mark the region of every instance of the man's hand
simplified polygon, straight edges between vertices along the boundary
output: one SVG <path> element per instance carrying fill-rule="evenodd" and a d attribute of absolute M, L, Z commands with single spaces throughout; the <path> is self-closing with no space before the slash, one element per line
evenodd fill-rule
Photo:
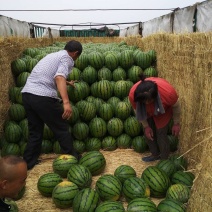
<path fill-rule="evenodd" d="M 78 81 L 76 80 L 72 80 L 70 81 L 66 81 L 66 84 L 71 86 L 75 88 L 75 87 L 74 83 Z"/>
<path fill-rule="evenodd" d="M 71 118 L 72 113 L 72 109 L 70 103 L 68 102 L 64 102 L 63 105 L 64 111 L 62 115 L 63 120 L 64 119 L 68 119 L 67 120 Z"/>
<path fill-rule="evenodd" d="M 172 128 L 172 135 L 176 136 L 176 138 L 179 134 L 180 130 L 180 125 L 178 124 L 174 124 Z"/>
<path fill-rule="evenodd" d="M 144 131 L 146 132 L 144 132 L 146 137 L 148 138 L 146 139 L 153 141 L 153 130 L 148 126 L 144 128 L 146 129 Z"/>

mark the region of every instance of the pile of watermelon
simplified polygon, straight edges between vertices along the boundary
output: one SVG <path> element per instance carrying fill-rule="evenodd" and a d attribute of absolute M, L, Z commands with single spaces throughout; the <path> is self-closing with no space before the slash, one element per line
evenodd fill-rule
<path fill-rule="evenodd" d="M 128 99 L 128 94 L 130 89 L 139 79 L 138 74 L 144 73 L 148 76 L 158 76 L 158 72 L 154 66 L 156 62 L 156 54 L 154 50 L 150 50 L 147 52 L 143 52 L 135 46 L 130 46 L 123 42 L 118 43 L 110 43 L 106 44 L 100 43 L 91 43 L 83 44 L 83 52 L 75 62 L 75 66 L 69 75 L 67 80 L 77 80 L 74 88 L 68 85 L 67 88 L 73 111 L 73 115 L 69 121 L 70 129 L 74 139 L 74 148 L 80 153 L 102 149 L 108 151 L 112 151 L 118 148 L 132 148 L 137 152 L 142 153 L 149 150 L 144 140 L 143 130 L 141 125 L 136 118 Z M 4 135 L 0 140 L 1 156 L 10 154 L 22 156 L 28 139 L 28 128 L 25 110 L 22 104 L 22 99 L 21 90 L 25 84 L 28 76 L 38 61 L 48 54 L 63 49 L 65 44 L 57 42 L 53 46 L 37 48 L 29 48 L 24 51 L 21 57 L 12 62 L 11 69 L 17 84 L 9 89 L 9 97 L 12 103 L 8 111 L 9 115 L 9 120 L 5 122 L 4 129 Z M 52 153 L 61 154 L 61 149 L 59 143 L 54 137 L 52 132 L 46 124 L 43 135 L 42 149 L 41 153 Z M 170 131 L 172 124 L 171 120 L 169 130 L 169 138 L 172 152 L 177 149 L 178 139 L 172 136 Z"/>
<path fill-rule="evenodd" d="M 176 155 L 171 156 L 168 160 L 161 161 L 155 166 L 151 166 L 144 170 L 140 177 L 132 167 L 125 165 L 118 167 L 113 174 L 102 174 L 107 163 L 103 155 L 99 150 L 112 151 L 118 148 L 124 149 L 131 148 L 135 151 L 141 153 L 149 150 L 144 139 L 142 126 L 137 120 L 128 99 L 128 93 L 133 84 L 139 81 L 138 74 L 143 73 L 149 76 L 158 76 L 158 71 L 154 66 L 156 62 L 156 55 L 154 50 L 143 52 L 135 46 L 129 46 L 124 42 L 107 44 L 97 43 L 91 43 L 83 44 L 83 52 L 76 62 L 72 72 L 68 75 L 68 80 L 77 80 L 74 88 L 68 85 L 67 89 L 73 111 L 73 115 L 69 121 L 70 129 L 74 139 L 74 149 L 83 155 L 79 162 L 73 157 L 69 155 L 61 155 L 53 161 L 52 172 L 39 177 L 37 185 L 38 190 L 43 196 L 52 198 L 57 208 L 68 208 L 72 207 L 74 212 L 94 211 L 98 212 L 111 211 L 126 211 L 120 199 L 124 198 L 128 202 L 127 211 L 186 211 L 185 207 L 190 195 L 190 189 L 193 184 L 194 176 L 187 170 L 187 163 L 185 159 Z M 29 133 L 25 110 L 22 104 L 21 90 L 34 66 L 46 55 L 64 48 L 65 43 L 56 43 L 51 47 L 29 48 L 24 51 L 22 57 L 12 62 L 11 66 L 16 82 L 16 86 L 10 88 L 9 95 L 12 104 L 9 110 L 9 120 L 4 123 L 4 134 L 0 141 L 1 155 L 23 155 L 28 139 Z M 41 153 L 52 153 L 61 154 L 60 146 L 49 127 L 45 124 Z M 168 134 L 172 152 L 177 151 L 178 140 L 171 135 L 172 122 L 170 120 Z M 95 189 L 91 188 L 92 177 L 96 175 L 101 175 L 95 184 Z M 157 207 L 150 197 L 164 198 Z"/>
<path fill-rule="evenodd" d="M 109 174 L 103 174 L 104 169 L 106 166 L 106 161 L 103 154 L 98 151 L 91 151 L 84 154 L 83 155 L 79 162 L 72 156 L 68 155 L 60 155 L 52 162 L 52 172 L 41 175 L 37 183 L 38 192 L 45 197 L 51 197 L 54 205 L 59 208 L 72 208 L 74 212 L 82 212 L 86 211 L 101 212 L 113 211 L 124 212 L 126 207 L 128 211 L 147 211 L 152 212 L 161 211 L 184 212 L 186 211 L 186 204 L 189 199 L 192 185 L 195 177 L 191 172 L 187 171 L 187 161 L 184 157 L 177 155 L 172 155 L 169 159 L 160 161 L 154 166 L 150 166 L 143 170 L 141 176 L 138 176 L 135 170 L 130 165 L 122 165 L 117 167 L 113 173 Z M 92 177 L 97 175 L 99 176 L 95 183 L 94 188 L 91 187 Z M 162 199 L 157 206 L 153 201 L 152 197 Z M 124 206 L 123 201 L 124 201 L 128 204 Z"/>

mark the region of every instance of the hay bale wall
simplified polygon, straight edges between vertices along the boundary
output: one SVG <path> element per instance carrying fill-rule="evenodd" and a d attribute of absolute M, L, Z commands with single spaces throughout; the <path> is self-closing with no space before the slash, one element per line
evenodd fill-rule
<path fill-rule="evenodd" d="M 212 85 L 212 33 L 194 33 L 192 34 L 175 35 L 171 34 L 157 34 L 149 36 L 145 38 L 135 37 L 130 37 L 123 39 L 130 45 L 138 45 L 142 50 L 146 51 L 151 49 L 155 49 L 157 53 L 157 67 L 159 71 L 159 76 L 164 78 L 171 82 L 177 90 L 180 96 L 182 109 L 181 122 L 180 148 L 179 152 L 189 159 L 190 164 L 189 169 L 195 173 L 196 177 L 188 207 L 189 212 L 203 211 L 208 212 L 212 211 L 212 196 L 210 192 L 212 188 L 212 174 L 211 155 L 212 151 L 211 136 L 211 123 L 212 117 L 211 113 Z M 8 98 L 8 90 L 14 83 L 10 68 L 11 61 L 17 58 L 25 48 L 30 47 L 46 46 L 50 45 L 52 41 L 47 39 L 20 39 L 12 38 L 10 39 L 4 39 L 0 40 L 0 126 L 0 132 L 2 134 L 3 124 L 7 117 L 7 112 L 10 105 Z M 119 42 L 121 38 L 75 38 L 83 43 L 92 42 L 100 42 L 104 43 L 109 42 Z M 53 41 L 67 41 L 71 38 L 59 38 Z"/>

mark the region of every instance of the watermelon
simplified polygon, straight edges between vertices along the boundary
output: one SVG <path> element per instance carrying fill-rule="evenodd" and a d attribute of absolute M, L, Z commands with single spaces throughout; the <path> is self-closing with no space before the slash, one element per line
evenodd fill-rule
<path fill-rule="evenodd" d="M 116 69 L 118 67 L 119 63 L 119 59 L 117 55 L 118 54 L 112 53 L 108 53 L 105 57 L 105 65 L 108 69 L 112 71 Z"/>
<path fill-rule="evenodd" d="M 114 117 L 114 113 L 113 106 L 111 104 L 107 103 L 104 103 L 100 105 L 98 112 L 99 116 L 104 120 L 107 121 L 111 119 L 112 119 L 113 115 Z"/>
<path fill-rule="evenodd" d="M 113 110 L 115 110 L 117 106 L 117 103 L 121 101 L 118 97 L 113 96 L 111 97 L 107 100 L 107 104 L 108 102 L 113 108 Z"/>
<path fill-rule="evenodd" d="M 173 152 L 177 150 L 178 148 L 179 141 L 178 137 L 171 135 L 166 135 L 168 136 L 168 140 L 170 145 L 170 151 Z"/>
<path fill-rule="evenodd" d="M 152 61 L 152 57 L 147 53 L 141 51 L 139 52 L 138 52 L 134 58 L 135 60 L 135 64 L 143 69 L 143 70 L 151 66 Z"/>
<path fill-rule="evenodd" d="M 96 94 L 94 96 L 98 97 L 104 100 L 108 100 L 111 96 L 112 98 L 113 90 L 111 86 L 110 81 L 106 80 L 102 80 L 97 83 L 95 92 Z"/>
<path fill-rule="evenodd" d="M 113 150 L 117 149 L 117 143 L 115 138 L 111 136 L 107 136 L 103 138 L 102 141 L 102 149 L 105 151 L 115 151 Z"/>
<path fill-rule="evenodd" d="M 1 151 L 1 155 L 2 157 L 8 155 L 13 155 L 20 156 L 21 154 L 20 148 L 18 144 L 14 143 L 8 143 L 5 145 L 4 146 Z"/>
<path fill-rule="evenodd" d="M 73 142 L 73 146 L 76 152 L 80 154 L 84 152 L 85 150 L 85 142 L 80 140 L 74 140 Z"/>
<path fill-rule="evenodd" d="M 32 58 L 26 62 L 26 66 L 27 72 L 31 72 L 38 62 L 39 61 L 35 58 Z"/>
<path fill-rule="evenodd" d="M 115 96 L 122 100 L 123 99 L 127 96 L 128 96 L 130 90 L 128 84 L 125 80 L 120 80 L 116 82 L 115 81 L 114 90 L 114 96 Z"/>
<path fill-rule="evenodd" d="M 96 97 L 93 102 L 94 106 L 95 105 L 97 115 L 99 112 L 100 108 L 105 102 L 103 99 Z"/>
<path fill-rule="evenodd" d="M 8 112 L 10 117 L 10 120 L 19 122 L 19 121 L 23 120 L 26 116 L 26 112 L 24 106 L 20 104 L 19 104 L 15 103 L 17 104 L 12 104 L 10 107 Z"/>
<path fill-rule="evenodd" d="M 53 152 L 56 154 L 62 154 L 62 150 L 60 145 L 58 141 L 54 141 L 53 146 Z"/>
<path fill-rule="evenodd" d="M 52 152 L 53 150 L 53 143 L 49 140 L 42 140 L 41 153 L 47 154 Z"/>
<path fill-rule="evenodd" d="M 89 133 L 89 127 L 86 123 L 82 122 L 80 122 L 76 123 L 73 127 L 73 134 L 76 139 L 80 140 L 84 140 L 86 137 L 87 139 L 87 137 Z"/>
<path fill-rule="evenodd" d="M 151 193 L 151 196 L 154 197 L 158 198 L 165 197 L 167 191 L 170 185 L 170 180 L 167 174 L 162 170 L 155 166 L 149 166 L 143 171 L 142 175 L 142 179 L 149 185 Z"/>
<path fill-rule="evenodd" d="M 133 51 L 131 50 L 125 50 L 121 52 L 120 59 L 120 65 L 124 70 L 125 68 L 125 70 L 130 68 L 134 63 L 133 55 Z"/>
<path fill-rule="evenodd" d="M 123 193 L 127 201 L 128 202 L 129 202 L 133 199 L 141 197 L 149 197 L 150 195 L 150 189 L 146 182 L 142 179 L 137 177 L 130 177 L 124 181 L 123 186 Z"/>
<path fill-rule="evenodd" d="M 140 80 L 139 75 L 143 73 L 143 71 L 141 67 L 139 66 L 133 65 L 127 72 L 128 79 L 134 83 L 138 82 Z"/>
<path fill-rule="evenodd" d="M 72 113 L 71 117 L 68 121 L 70 125 L 72 125 L 76 124 L 77 120 L 78 122 L 80 117 L 78 108 L 76 106 L 72 105 L 71 108 L 72 106 Z"/>
<path fill-rule="evenodd" d="M 102 68 L 104 66 L 105 60 L 103 54 L 99 52 L 95 51 L 94 51 L 89 54 L 88 55 L 88 59 L 90 66 L 91 66 L 96 69 L 98 70 Z"/>
<path fill-rule="evenodd" d="M 54 135 L 51 129 L 45 124 L 44 123 L 43 137 L 44 140 L 52 140 L 54 137 Z"/>
<path fill-rule="evenodd" d="M 125 211 L 124 207 L 122 203 L 117 201 L 108 200 L 108 201 L 101 202 L 97 207 L 95 211 L 96 212 L 110 212 L 108 211 L 113 212 L 125 212 Z"/>
<path fill-rule="evenodd" d="M 118 177 L 118 178 L 121 182 L 123 184 L 125 180 L 131 177 L 136 177 L 136 172 L 131 166 L 127 165 L 121 165 L 117 167 L 114 172 L 114 176 Z"/>
<path fill-rule="evenodd" d="M 95 188 L 100 197 L 100 198 L 102 201 L 107 200 L 113 200 L 115 201 L 119 199 L 121 195 L 122 187 L 122 185 L 118 178 L 115 176 L 110 174 L 107 174 L 100 176 L 96 182 L 96 184 Z"/>
<path fill-rule="evenodd" d="M 187 172 L 181 171 L 180 170 L 176 172 L 172 175 L 171 180 L 172 184 L 176 184 L 180 183 L 185 185 L 189 187 L 190 188 L 192 187 L 193 183 L 193 182 L 195 178 L 194 174 L 190 172 Z"/>
<path fill-rule="evenodd" d="M 112 73 L 112 77 L 113 81 L 118 82 L 116 81 L 122 80 L 126 80 L 127 76 L 126 72 L 123 68 L 119 66 L 119 67 L 116 68 Z"/>
<path fill-rule="evenodd" d="M 81 105 L 83 106 L 79 108 L 79 112 L 81 120 L 87 122 L 88 122 L 96 116 L 96 108 L 94 104 L 90 102 L 85 102 L 85 104 Z"/>
<path fill-rule="evenodd" d="M 168 158 L 172 161 L 173 161 L 176 167 L 177 171 L 180 170 L 186 170 L 188 165 L 188 163 L 186 159 L 182 156 L 175 154 L 176 155 L 172 155 Z"/>
<path fill-rule="evenodd" d="M 12 61 L 11 65 L 12 73 L 16 76 L 17 76 L 23 72 L 26 72 L 26 65 L 24 60 L 20 59 L 15 59 L 17 60 Z"/>
<path fill-rule="evenodd" d="M 81 82 L 77 82 L 73 85 L 75 85 L 75 87 L 73 87 L 69 85 L 67 86 L 67 90 L 69 98 L 73 103 L 75 103 L 85 98 L 85 93 L 86 93 L 84 89 L 84 85 L 83 87 Z"/>
<path fill-rule="evenodd" d="M 153 67 L 149 67 L 145 69 L 144 72 L 143 72 L 146 77 L 158 77 L 158 71 Z"/>
<path fill-rule="evenodd" d="M 117 143 L 117 147 L 121 149 L 126 149 L 131 147 L 132 140 L 130 136 L 124 133 L 121 134 L 121 135 L 116 138 Z"/>
<path fill-rule="evenodd" d="M 97 72 L 95 68 L 91 66 L 87 66 L 82 72 L 82 80 L 83 80 L 89 84 L 90 85 L 95 82 L 97 81 Z"/>
<path fill-rule="evenodd" d="M 85 188 L 78 192 L 75 197 L 73 203 L 73 212 L 95 212 L 95 210 L 99 203 L 100 199 L 98 193 L 93 189 L 89 188 Z"/>
<path fill-rule="evenodd" d="M 131 116 L 127 118 L 124 122 L 124 129 L 125 133 L 132 137 L 135 137 L 140 135 L 142 131 L 142 129 L 141 125 L 137 119 L 133 116 Z"/>
<path fill-rule="evenodd" d="M 81 75 L 82 73 L 78 68 L 74 67 L 73 67 L 72 71 L 68 74 L 67 80 L 69 81 L 73 80 L 77 80 L 77 81 L 81 79 Z"/>
<path fill-rule="evenodd" d="M 117 105 L 116 109 L 115 110 L 115 115 L 116 117 L 122 119 L 120 120 L 125 120 L 130 116 L 131 112 L 131 105 L 129 103 L 122 101 L 120 101 Z"/>
<path fill-rule="evenodd" d="M 10 143 L 17 143 L 21 140 L 22 134 L 22 130 L 20 126 L 15 122 L 11 121 L 9 121 L 5 127 L 4 133 L 6 141 Z"/>
<path fill-rule="evenodd" d="M 28 72 L 23 72 L 19 74 L 16 79 L 16 85 L 19 87 L 23 87 L 26 83 L 28 76 L 29 78 L 30 73 Z"/>
<path fill-rule="evenodd" d="M 41 175 L 38 180 L 37 184 L 37 188 L 38 190 L 43 196 L 48 197 L 52 196 L 53 189 L 54 189 L 56 185 L 63 181 L 62 177 L 59 174 L 55 173 L 48 173 Z"/>
<path fill-rule="evenodd" d="M 92 138 L 88 139 L 85 143 L 85 149 L 88 151 L 99 151 L 101 149 L 102 143 L 100 139 L 98 138 Z"/>
<path fill-rule="evenodd" d="M 106 164 L 106 160 L 104 156 L 101 152 L 97 151 L 92 151 L 85 153 L 80 160 L 79 163 L 80 164 L 88 168 L 90 171 L 92 175 L 97 175 L 101 173 L 105 168 Z"/>
<path fill-rule="evenodd" d="M 99 81 L 102 80 L 106 80 L 111 81 L 112 79 L 112 74 L 111 70 L 106 67 L 103 67 L 98 71 L 97 76 L 97 77 Z"/>
<path fill-rule="evenodd" d="M 88 65 L 88 57 L 86 53 L 82 53 L 77 59 L 74 64 L 76 68 L 77 68 L 81 71 L 85 69 Z"/>
<path fill-rule="evenodd" d="M 115 118 L 110 119 L 107 124 L 107 128 L 108 132 L 110 135 L 115 137 L 121 135 L 123 131 L 124 127 L 122 120 L 118 118 L 114 117 Z"/>
<path fill-rule="evenodd" d="M 88 168 L 82 165 L 78 164 L 72 164 L 69 169 L 67 176 L 67 179 L 72 182 L 74 183 L 81 189 L 85 188 L 90 187 L 90 186 L 92 182 L 92 177 L 91 173 Z"/>
<path fill-rule="evenodd" d="M 79 191 L 79 189 L 77 185 L 76 184 L 72 182 L 65 181 L 56 185 L 54 189 L 53 188 L 52 197 L 53 203 L 55 204 L 57 208 L 65 209 L 66 208 L 70 208 L 72 206 L 73 200 L 76 195 Z"/>
<path fill-rule="evenodd" d="M 76 158 L 74 156 L 70 155 L 63 154 L 54 159 L 52 164 L 53 170 L 53 171 L 61 176 L 61 177 L 66 178 L 71 165 L 73 164 L 77 164 L 78 162 Z"/>
<path fill-rule="evenodd" d="M 92 136 L 96 138 L 100 138 L 104 137 L 107 131 L 107 127 L 106 123 L 103 119 L 99 117 L 96 117 L 94 118 L 90 121 L 89 126 L 90 133 Z"/>
<path fill-rule="evenodd" d="M 135 149 L 133 150 L 139 153 L 143 153 L 148 150 L 148 146 L 145 140 L 145 137 L 143 136 L 137 136 L 133 138 L 132 141 L 132 149 Z"/>
<path fill-rule="evenodd" d="M 167 211 L 168 212 L 186 212 L 186 207 L 183 203 L 176 200 L 170 199 L 165 199 L 163 200 L 158 204 L 157 209 L 159 212 Z"/>
<path fill-rule="evenodd" d="M 151 212 L 155 212 L 157 211 L 157 207 L 153 201 L 151 199 L 147 198 L 136 198 L 132 200 L 128 203 L 127 208 L 127 210 L 131 212 L 139 212 L 143 211 L 144 212 L 144 211 Z"/>
<path fill-rule="evenodd" d="M 172 176 L 176 171 L 176 167 L 174 163 L 170 160 L 166 159 L 168 160 L 160 160 L 157 164 L 156 166 L 160 169 L 164 171 L 169 177 L 173 177 Z"/>
<path fill-rule="evenodd" d="M 190 195 L 190 189 L 185 185 L 178 183 L 179 184 L 175 184 L 171 185 L 167 191 L 166 196 L 167 199 L 173 199 L 179 201 L 183 203 L 187 203 L 189 199 Z"/>

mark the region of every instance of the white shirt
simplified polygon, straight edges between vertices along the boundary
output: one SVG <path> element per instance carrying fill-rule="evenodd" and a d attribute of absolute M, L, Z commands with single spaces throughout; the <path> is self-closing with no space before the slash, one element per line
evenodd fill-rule
<path fill-rule="evenodd" d="M 67 78 L 68 75 L 71 71 L 74 65 L 74 63 L 73 59 L 69 56 L 67 51 L 66 50 L 62 50 L 57 52 L 49 54 L 38 62 L 36 66 L 33 69 L 30 75 L 27 79 L 27 81 L 23 89 L 22 88 L 22 93 L 29 93 L 34 94 L 40 96 L 45 96 L 54 98 L 58 98 L 56 82 L 55 81 L 55 77 L 59 75 L 60 76 L 64 76 L 62 77 Z"/>

